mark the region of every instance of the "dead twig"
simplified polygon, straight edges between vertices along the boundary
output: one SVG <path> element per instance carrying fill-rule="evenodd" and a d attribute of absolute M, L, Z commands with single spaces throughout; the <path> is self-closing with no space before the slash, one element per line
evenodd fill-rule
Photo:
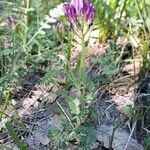
<path fill-rule="evenodd" d="M 126 144 L 123 150 L 127 150 L 127 148 L 131 138 L 136 126 L 136 120 L 134 123 L 130 134 Z"/>

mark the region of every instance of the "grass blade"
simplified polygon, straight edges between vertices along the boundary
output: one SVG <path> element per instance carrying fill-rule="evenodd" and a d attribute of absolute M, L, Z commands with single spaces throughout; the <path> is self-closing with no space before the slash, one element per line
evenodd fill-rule
<path fill-rule="evenodd" d="M 11 122 L 8 122 L 5 124 L 7 129 L 9 133 L 16 143 L 20 150 L 27 150 L 27 148 L 20 140 L 17 134 L 11 124 Z"/>

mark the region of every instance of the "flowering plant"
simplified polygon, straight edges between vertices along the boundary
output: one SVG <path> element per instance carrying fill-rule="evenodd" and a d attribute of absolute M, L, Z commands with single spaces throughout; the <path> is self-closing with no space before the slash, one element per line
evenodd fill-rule
<path fill-rule="evenodd" d="M 77 63 L 76 72 L 77 72 L 79 76 L 82 81 L 86 82 L 86 60 L 85 62 L 86 56 L 86 52 L 87 54 L 86 47 L 86 42 L 88 41 L 92 23 L 93 23 L 95 10 L 95 6 L 91 3 L 90 4 L 90 0 L 71 0 L 71 2 L 66 4 L 64 4 L 64 12 L 66 17 L 70 24 L 71 31 L 73 31 L 74 36 L 73 36 L 76 41 L 79 45 L 79 48 L 78 46 L 80 53 L 79 58 Z"/>
<path fill-rule="evenodd" d="M 67 4 L 64 4 L 65 14 L 67 16 L 68 20 L 71 24 L 73 24 L 78 25 L 76 26 L 80 27 L 84 24 L 91 25 L 92 21 L 93 23 L 94 16 L 94 12 L 95 8 L 93 4 L 91 4 L 89 0 L 71 0 L 71 2 Z"/>

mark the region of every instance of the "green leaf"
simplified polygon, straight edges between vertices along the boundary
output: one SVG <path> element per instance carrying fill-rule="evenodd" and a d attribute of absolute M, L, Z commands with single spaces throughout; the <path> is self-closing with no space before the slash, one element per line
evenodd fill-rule
<path fill-rule="evenodd" d="M 80 148 L 81 147 L 86 150 L 90 148 L 91 144 L 96 141 L 96 130 L 92 127 L 80 127 L 76 129 L 75 128 L 75 132 L 79 135 L 80 144 Z"/>
<path fill-rule="evenodd" d="M 150 148 L 150 134 L 149 133 L 145 136 L 144 141 L 144 150 L 149 150 Z"/>
<path fill-rule="evenodd" d="M 27 148 L 20 140 L 17 134 L 12 126 L 11 122 L 7 122 L 6 125 L 6 127 L 9 133 L 14 140 L 18 147 L 19 148 L 21 149 L 19 150 L 27 150 Z"/>
<path fill-rule="evenodd" d="M 43 82 L 46 84 L 50 84 L 49 83 L 54 81 L 57 76 L 58 78 L 59 72 L 56 70 L 51 70 L 47 72 L 43 78 Z"/>
<path fill-rule="evenodd" d="M 54 127 L 56 128 L 52 127 L 53 128 L 49 129 L 48 136 L 53 143 L 54 141 L 54 143 L 57 148 L 61 148 L 66 149 L 66 145 L 64 141 L 65 138 L 62 136 L 62 133 L 58 128 Z"/>
<path fill-rule="evenodd" d="M 130 106 L 127 106 L 123 107 L 123 113 L 129 116 L 130 118 L 133 114 L 133 108 Z"/>
<path fill-rule="evenodd" d="M 78 115 L 80 112 L 80 105 L 79 107 L 78 102 L 75 101 L 78 99 L 75 99 L 71 101 L 68 101 L 69 107 L 72 113 L 73 114 L 74 114 Z"/>

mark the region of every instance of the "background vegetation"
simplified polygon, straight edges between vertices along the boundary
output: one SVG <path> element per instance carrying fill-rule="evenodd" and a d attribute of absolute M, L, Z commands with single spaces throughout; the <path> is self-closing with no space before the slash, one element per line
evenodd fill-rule
<path fill-rule="evenodd" d="M 133 79 L 135 84 L 139 83 L 143 79 L 149 76 L 149 66 L 150 28 L 150 0 L 92 0 L 92 2 L 95 6 L 95 18 L 93 24 L 94 28 L 100 30 L 98 40 L 99 45 L 107 45 L 107 49 L 104 55 L 98 57 L 90 56 L 92 65 L 100 67 L 102 71 L 100 73 L 91 75 L 88 71 L 91 64 L 85 68 L 88 68 L 83 76 L 87 76 L 86 81 L 79 77 L 80 72 L 78 68 L 74 69 L 71 64 L 71 55 L 73 39 L 70 35 L 69 25 L 67 19 L 63 16 L 59 17 L 59 26 L 54 23 L 50 24 L 51 28 L 49 29 L 41 26 L 46 22 L 45 16 L 48 15 L 50 10 L 54 9 L 58 4 L 66 2 L 62 0 L 57 0 L 53 1 L 49 0 L 1 0 L 0 3 L 0 120 L 7 117 L 12 119 L 6 123 L 6 127 L 17 145 L 21 149 L 27 149 L 27 148 L 18 137 L 18 136 L 13 128 L 14 121 L 19 126 L 25 126 L 20 117 L 18 121 L 7 113 L 8 105 L 12 109 L 16 109 L 11 102 L 14 94 L 20 88 L 25 77 L 29 74 L 40 74 L 43 83 L 48 86 L 51 83 L 60 83 L 59 79 L 64 83 L 63 87 L 58 91 L 57 95 L 65 100 L 65 107 L 58 101 L 52 105 L 55 109 L 59 108 L 61 113 L 63 113 L 63 131 L 56 129 L 49 129 L 49 138 L 55 143 L 56 147 L 64 149 L 68 146 L 66 143 L 73 140 L 80 141 L 80 149 L 90 149 L 91 144 L 95 139 L 94 129 L 96 126 L 96 121 L 97 117 L 96 112 L 96 107 L 97 89 L 104 86 L 110 86 L 110 83 L 115 84 L 113 81 L 118 78 L 122 71 L 123 66 L 132 62 L 135 67 Z M 135 108 L 133 110 L 126 108 L 126 112 L 131 120 L 139 117 L 140 111 Z M 150 146 L 150 137 L 148 133 L 141 135 L 142 142 L 146 150 L 148 150 Z M 138 74 L 135 72 L 137 64 L 139 60 L 141 65 Z M 69 91 L 73 86 L 75 90 L 75 94 L 70 95 Z M 118 39 L 122 37 L 121 46 L 118 45 Z M 64 55 L 65 59 L 59 57 L 60 53 Z M 149 109 L 149 102 L 145 108 Z M 80 104 L 76 103 L 79 99 Z"/>

